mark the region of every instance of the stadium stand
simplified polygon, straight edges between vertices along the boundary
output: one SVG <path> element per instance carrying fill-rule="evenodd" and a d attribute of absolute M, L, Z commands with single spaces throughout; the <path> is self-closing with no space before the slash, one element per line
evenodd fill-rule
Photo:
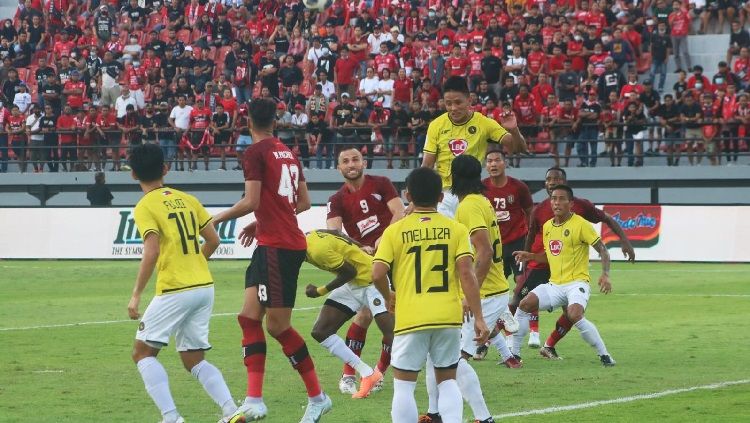
<path fill-rule="evenodd" d="M 200 0 L 196 1 L 124 0 L 32 0 L 4 6 L 6 19 L 0 32 L 0 80 L 1 94 L 0 172 L 37 172 L 119 170 L 128 145 L 158 141 L 177 170 L 198 170 L 198 158 L 205 158 L 205 170 L 238 168 L 235 158 L 246 102 L 263 95 L 285 105 L 279 109 L 279 135 L 309 168 L 331 168 L 330 156 L 342 145 L 357 145 L 377 167 L 416 167 L 428 122 L 443 111 L 439 85 L 449 75 L 464 75 L 476 93 L 471 100 L 475 111 L 498 119 L 503 110 L 514 111 L 531 146 L 531 153 L 511 158 L 514 167 L 571 166 L 654 166 L 699 164 L 726 165 L 745 164 L 750 111 L 743 97 L 750 83 L 750 38 L 746 28 L 749 8 L 725 2 L 600 0 L 590 1 L 336 0 L 321 14 L 305 8 L 299 0 Z M 382 103 L 384 128 L 373 131 L 370 126 L 376 103 Z M 210 124 L 220 104 L 231 120 L 226 127 Z M 660 57 L 665 57 L 665 80 L 661 83 Z M 666 95 L 673 96 L 674 106 L 664 106 Z M 322 114 L 318 123 L 311 123 L 310 114 Z M 685 96 L 693 97 L 692 105 L 683 105 Z M 178 106 L 179 97 L 186 97 L 186 107 Z M 571 98 L 572 109 L 561 105 Z M 206 108 L 196 107 L 201 98 Z"/>

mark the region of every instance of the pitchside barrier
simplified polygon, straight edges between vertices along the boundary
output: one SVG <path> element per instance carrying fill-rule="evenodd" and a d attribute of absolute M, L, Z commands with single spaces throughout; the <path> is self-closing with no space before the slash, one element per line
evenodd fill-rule
<path fill-rule="evenodd" d="M 750 236 L 750 206 L 681 206 L 635 205 L 599 205 L 617 220 L 633 243 L 638 261 L 729 262 L 750 262 L 750 249 L 745 247 Z M 8 223 L 0 240 L 0 259 L 135 259 L 140 257 L 143 243 L 133 219 L 132 207 L 117 208 L 0 208 L 0 221 Z M 242 228 L 254 219 L 250 215 L 240 219 L 221 223 L 217 229 L 222 243 L 213 257 L 220 259 L 248 259 L 255 247 L 243 248 L 237 238 Z M 317 206 L 297 216 L 303 231 L 325 227 L 326 207 Z M 603 225 L 594 225 L 608 247 L 613 260 L 624 260 L 617 237 Z M 224 208 L 208 208 L 209 213 L 215 214 Z M 591 259 L 597 259 L 597 253 L 591 248 Z"/>

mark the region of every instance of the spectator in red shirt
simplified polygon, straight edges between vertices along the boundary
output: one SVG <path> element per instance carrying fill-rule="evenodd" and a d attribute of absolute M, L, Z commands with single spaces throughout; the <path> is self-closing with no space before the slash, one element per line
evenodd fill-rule
<path fill-rule="evenodd" d="M 673 9 L 668 18 L 669 25 L 671 29 L 671 38 L 675 61 L 678 71 L 683 69 L 682 64 L 682 55 L 684 54 L 685 62 L 687 69 L 691 69 L 691 63 L 688 48 L 687 38 L 691 22 L 691 18 L 680 0 L 675 0 L 672 4 Z"/>
<path fill-rule="evenodd" d="M 532 51 L 528 53 L 527 58 L 527 68 L 528 74 L 532 76 L 534 80 L 541 72 L 543 72 L 546 70 L 547 60 L 546 54 L 541 50 L 541 46 L 538 41 L 535 39 L 531 41 Z"/>
<path fill-rule="evenodd" d="M 73 111 L 77 111 L 82 108 L 85 96 L 86 86 L 84 82 L 80 80 L 80 74 L 76 69 L 70 72 L 70 78 L 64 85 L 63 93 L 67 98 L 67 105 L 71 107 Z"/>
<path fill-rule="evenodd" d="M 393 74 L 399 66 L 398 61 L 395 55 L 389 52 L 388 47 L 386 43 L 381 43 L 379 48 L 380 50 L 379 54 L 375 56 L 373 60 L 375 65 L 376 73 L 380 75 L 383 69 L 387 69 Z"/>
<path fill-rule="evenodd" d="M 358 60 L 351 56 L 348 47 L 344 46 L 341 50 L 341 57 L 339 57 L 334 66 L 334 82 L 336 85 L 336 92 L 340 93 L 347 92 L 353 94 L 355 83 L 355 72 L 359 69 L 360 65 Z"/>
<path fill-rule="evenodd" d="M 693 69 L 693 74 L 688 78 L 687 85 L 688 89 L 694 89 L 698 91 L 705 91 L 710 92 L 713 88 L 708 78 L 703 75 L 703 67 L 700 65 L 696 65 Z M 699 97 L 695 100 L 700 101 Z"/>
<path fill-rule="evenodd" d="M 635 93 L 639 95 L 643 93 L 644 89 L 643 85 L 640 84 L 638 80 L 638 73 L 634 70 L 629 70 L 627 78 L 627 84 L 623 86 L 620 92 L 620 98 L 623 99 L 631 93 Z"/>
<path fill-rule="evenodd" d="M 732 67 L 734 74 L 739 78 L 741 86 L 743 90 L 747 89 L 750 84 L 750 49 L 747 47 L 742 47 L 739 52 L 739 56 L 734 63 Z"/>
<path fill-rule="evenodd" d="M 183 145 L 183 149 L 187 151 L 189 166 L 189 170 L 197 170 L 197 159 L 199 154 L 203 153 L 205 170 L 208 170 L 210 154 L 210 147 L 208 143 L 206 130 L 210 124 L 212 112 L 205 104 L 204 97 L 198 97 L 193 108 L 190 113 L 189 120 L 189 130 L 188 143 Z"/>
<path fill-rule="evenodd" d="M 77 153 L 76 139 L 77 137 L 74 131 L 76 130 L 76 123 L 71 106 L 68 104 L 63 107 L 63 114 L 58 117 L 57 122 L 57 129 L 60 133 L 58 138 L 61 146 L 61 156 L 60 158 L 62 165 L 64 171 L 73 171 L 75 164 L 78 160 Z M 69 168 L 67 162 L 71 163 Z"/>
<path fill-rule="evenodd" d="M 394 82 L 393 87 L 393 102 L 400 102 L 404 104 L 411 104 L 413 100 L 413 83 L 411 79 L 407 77 L 405 69 L 402 68 L 398 70 L 397 78 Z"/>
<path fill-rule="evenodd" d="M 572 151 L 577 137 L 574 125 L 578 120 L 578 108 L 573 104 L 573 99 L 567 98 L 563 102 L 553 123 L 561 126 L 557 128 L 557 132 L 555 138 L 557 141 L 558 155 L 560 150 L 564 148 L 564 167 L 568 167 Z"/>
<path fill-rule="evenodd" d="M 451 57 L 446 60 L 446 65 L 448 73 L 448 76 L 456 76 L 467 77 L 470 66 L 470 62 L 464 55 L 462 55 L 461 48 L 457 43 L 453 48 Z"/>
<path fill-rule="evenodd" d="M 69 56 L 76 46 L 74 42 L 70 40 L 67 31 L 63 30 L 60 33 L 60 39 L 54 43 L 53 50 L 53 54 L 58 62 L 62 56 Z"/>
<path fill-rule="evenodd" d="M 485 79 L 482 67 L 482 62 L 484 58 L 484 54 L 482 52 L 482 42 L 474 43 L 472 51 L 468 54 L 469 70 L 469 89 L 475 92 L 480 82 Z"/>
<path fill-rule="evenodd" d="M 549 79 L 546 73 L 541 72 L 538 76 L 536 85 L 532 88 L 531 93 L 538 102 L 537 107 L 538 110 L 541 110 L 544 105 L 545 107 L 549 94 L 554 94 L 555 91 L 553 86 L 549 83 Z"/>

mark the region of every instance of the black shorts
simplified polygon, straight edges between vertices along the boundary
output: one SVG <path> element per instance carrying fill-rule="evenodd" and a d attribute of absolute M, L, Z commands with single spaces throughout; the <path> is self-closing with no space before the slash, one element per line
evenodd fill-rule
<path fill-rule="evenodd" d="M 265 246 L 258 246 L 253 253 L 252 260 L 246 271 L 245 287 L 257 287 L 259 300 L 262 305 L 269 308 L 292 308 L 295 304 L 299 272 L 306 255 L 306 250 L 288 250 Z"/>
<path fill-rule="evenodd" d="M 512 273 L 516 279 L 522 273 L 519 265 L 513 256 L 514 251 L 524 251 L 525 236 L 503 245 L 503 256 L 504 274 L 507 279 Z"/>
<path fill-rule="evenodd" d="M 549 268 L 542 268 L 538 269 L 526 269 L 523 275 L 518 279 L 521 281 L 516 284 L 513 298 L 511 302 L 516 305 L 530 292 L 539 285 L 549 282 L 550 274 Z"/>

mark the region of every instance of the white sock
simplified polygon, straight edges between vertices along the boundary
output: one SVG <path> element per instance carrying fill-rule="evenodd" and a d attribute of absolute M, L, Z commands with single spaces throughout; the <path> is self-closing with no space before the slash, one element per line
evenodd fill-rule
<path fill-rule="evenodd" d="M 497 349 L 501 356 L 503 361 L 504 361 L 511 357 L 512 353 L 510 349 L 507 344 L 504 334 L 500 331 L 494 338 L 490 339 L 490 343 Z"/>
<path fill-rule="evenodd" d="M 198 379 L 207 393 L 222 410 L 223 416 L 230 416 L 234 414 L 237 408 L 221 372 L 213 365 L 207 361 L 203 360 L 191 369 L 191 374 Z"/>
<path fill-rule="evenodd" d="M 413 423 L 417 421 L 418 417 L 418 411 L 416 401 L 414 397 L 416 382 L 405 381 L 394 378 L 393 387 L 393 395 L 391 415 L 393 423 Z"/>
<path fill-rule="evenodd" d="M 586 342 L 597 350 L 598 355 L 609 355 L 605 345 L 595 325 L 584 317 L 573 325 L 579 330 L 582 337 Z"/>
<path fill-rule="evenodd" d="M 438 414 L 438 401 L 439 393 L 435 375 L 434 368 L 433 364 L 431 360 L 428 355 L 425 371 L 426 385 L 428 396 L 428 408 L 427 412 L 433 414 Z"/>
<path fill-rule="evenodd" d="M 519 329 L 513 336 L 513 344 L 511 348 L 512 353 L 515 354 L 520 355 L 520 351 L 524 340 L 529 331 L 529 326 L 530 314 L 524 311 L 520 307 L 516 309 L 515 317 L 519 324 Z"/>
<path fill-rule="evenodd" d="M 166 422 L 175 422 L 179 417 L 174 401 L 170 392 L 167 373 L 163 367 L 155 357 L 147 357 L 137 362 L 137 368 L 140 373 L 147 391 L 158 408 Z"/>
<path fill-rule="evenodd" d="M 463 409 L 463 402 L 461 398 L 461 393 L 458 385 L 455 379 L 443 380 L 438 386 L 439 394 L 438 408 L 443 423 L 462 423 Z"/>
<path fill-rule="evenodd" d="M 464 358 L 459 360 L 456 375 L 456 381 L 463 399 L 467 402 L 472 410 L 475 419 L 481 421 L 485 420 L 491 417 L 491 416 L 484 399 L 478 376 L 473 368 Z M 440 396 L 442 399 L 442 392 Z"/>
<path fill-rule="evenodd" d="M 373 369 L 361 360 L 346 344 L 338 335 L 334 334 L 319 343 L 333 355 L 337 357 L 355 369 L 363 378 L 373 374 Z"/>

